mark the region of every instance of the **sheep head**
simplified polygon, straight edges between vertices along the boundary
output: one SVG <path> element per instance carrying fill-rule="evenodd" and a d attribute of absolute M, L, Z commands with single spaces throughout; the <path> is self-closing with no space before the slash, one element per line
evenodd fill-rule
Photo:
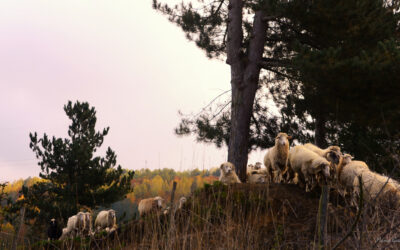
<path fill-rule="evenodd" d="M 351 162 L 354 157 L 349 154 L 344 154 L 342 157 L 342 164 L 345 165 Z"/>
<path fill-rule="evenodd" d="M 260 163 L 262 162 L 256 162 L 254 168 L 254 170 L 258 170 L 261 169 L 262 164 Z"/>
<path fill-rule="evenodd" d="M 158 196 L 154 198 L 154 201 L 156 201 L 156 204 L 157 208 L 162 209 L 165 207 L 165 201 L 162 197 Z"/>
<path fill-rule="evenodd" d="M 186 204 L 187 198 L 185 197 L 181 197 L 179 201 L 179 207 L 181 207 L 185 202 Z"/>
<path fill-rule="evenodd" d="M 52 218 L 50 221 L 50 223 L 49 223 L 51 227 L 57 227 L 57 223 L 55 219 L 56 218 Z"/>
<path fill-rule="evenodd" d="M 280 132 L 275 139 L 275 145 L 287 146 L 287 147 L 289 146 L 289 142 L 288 140 L 292 139 L 292 137 L 287 135 L 288 134 L 284 133 Z"/>
<path fill-rule="evenodd" d="M 335 163 L 335 164 L 339 164 L 340 160 L 342 153 L 341 155 L 340 147 L 336 146 L 330 146 L 329 145 L 328 150 L 326 157 L 329 161 Z"/>
<path fill-rule="evenodd" d="M 108 225 L 114 225 L 116 221 L 116 219 L 115 210 L 111 209 L 109 210 L 108 211 Z"/>

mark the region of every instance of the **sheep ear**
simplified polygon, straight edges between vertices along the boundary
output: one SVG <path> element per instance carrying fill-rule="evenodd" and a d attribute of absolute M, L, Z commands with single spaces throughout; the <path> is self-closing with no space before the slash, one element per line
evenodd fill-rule
<path fill-rule="evenodd" d="M 292 136 L 288 136 L 287 139 L 290 140 L 292 139 Z"/>
<path fill-rule="evenodd" d="M 221 164 L 220 167 L 220 169 L 223 169 L 224 164 Z"/>

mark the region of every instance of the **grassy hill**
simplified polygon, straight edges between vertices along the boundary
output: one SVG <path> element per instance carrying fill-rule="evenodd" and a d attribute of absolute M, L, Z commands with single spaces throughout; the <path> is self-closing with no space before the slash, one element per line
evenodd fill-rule
<path fill-rule="evenodd" d="M 306 249 L 317 248 L 317 219 L 319 199 L 319 190 L 308 194 L 295 185 L 285 184 L 241 184 L 225 186 L 217 182 L 213 185 L 206 185 L 192 194 L 182 209 L 177 211 L 175 216 L 149 216 L 142 220 L 132 220 L 120 226 L 118 233 L 111 236 L 99 235 L 94 239 L 78 240 L 62 243 L 56 242 L 57 247 L 64 249 L 72 247 L 79 247 L 83 249 L 102 248 L 129 249 Z M 380 205 L 366 204 L 362 209 L 361 219 L 348 238 L 340 245 L 338 249 L 352 249 L 357 248 L 366 249 L 379 248 L 398 249 L 399 245 L 395 240 L 400 238 L 400 232 L 396 225 L 400 220 L 400 214 L 389 203 Z M 357 208 L 348 206 L 349 201 L 341 198 L 335 192 L 331 191 L 328 213 L 326 245 L 329 250 L 346 235 L 356 218 Z M 37 249 L 42 249 L 41 246 L 37 245 Z"/>

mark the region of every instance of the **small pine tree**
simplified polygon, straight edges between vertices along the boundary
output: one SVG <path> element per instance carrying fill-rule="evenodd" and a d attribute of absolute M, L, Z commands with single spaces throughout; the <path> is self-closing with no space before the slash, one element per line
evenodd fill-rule
<path fill-rule="evenodd" d="M 95 130 L 96 120 L 96 110 L 86 102 L 77 101 L 74 105 L 70 100 L 63 108 L 71 122 L 68 131 L 68 138 L 57 138 L 53 136 L 51 140 L 46 133 L 42 138 L 38 139 L 37 133 L 30 134 L 30 147 L 36 155 L 39 160 L 38 164 L 41 168 L 40 177 L 44 180 L 35 184 L 31 188 L 23 187 L 22 192 L 24 198 L 16 204 L 26 208 L 26 218 L 35 218 L 35 224 L 39 225 L 52 218 L 62 218 L 65 222 L 68 217 L 76 213 L 82 208 L 92 209 L 98 206 L 107 206 L 116 201 L 123 199 L 131 190 L 131 180 L 135 172 L 122 169 L 120 165 L 116 167 L 116 154 L 109 147 L 104 157 L 98 156 L 97 151 L 101 146 L 109 130 L 108 126 L 100 132 Z"/>

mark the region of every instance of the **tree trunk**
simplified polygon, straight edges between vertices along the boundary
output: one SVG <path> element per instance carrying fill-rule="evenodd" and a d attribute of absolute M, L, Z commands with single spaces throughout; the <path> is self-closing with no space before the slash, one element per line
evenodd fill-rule
<path fill-rule="evenodd" d="M 239 177 L 243 183 L 246 179 L 246 169 L 248 157 L 248 142 L 251 116 L 253 111 L 253 104 L 258 86 L 260 70 L 259 64 L 262 58 L 266 36 L 267 22 L 263 20 L 264 11 L 257 11 L 254 16 L 253 31 L 247 52 L 247 63 L 241 52 L 243 50 L 242 45 L 243 36 L 242 25 L 242 1 L 238 0 L 231 0 L 229 14 L 227 53 L 227 62 L 231 67 L 231 85 L 232 91 L 231 114 L 231 127 L 228 150 L 228 161 L 234 164 Z"/>
<path fill-rule="evenodd" d="M 248 146 L 249 128 L 250 120 L 253 110 L 253 104 L 255 95 L 257 88 L 257 82 L 248 82 L 246 87 L 243 89 L 238 88 L 236 85 L 232 84 L 232 93 L 231 116 L 231 130 L 229 142 L 228 155 L 228 161 L 233 163 L 236 167 L 236 170 L 241 181 L 245 183 L 246 177 L 246 169 L 248 157 Z"/>
<path fill-rule="evenodd" d="M 326 134 L 326 126 L 325 128 L 326 122 L 324 117 L 320 112 L 315 118 L 315 137 L 314 141 L 315 145 L 316 145 L 321 148 L 325 148 L 327 147 Z"/>

